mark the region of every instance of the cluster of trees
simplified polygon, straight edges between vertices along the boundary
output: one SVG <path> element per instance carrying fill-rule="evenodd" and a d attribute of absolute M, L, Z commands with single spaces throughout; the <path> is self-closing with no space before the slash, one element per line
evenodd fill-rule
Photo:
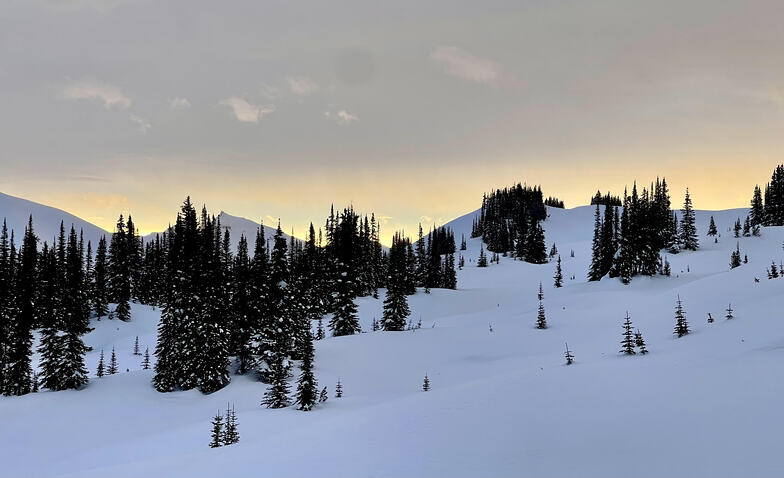
<path fill-rule="evenodd" d="M 591 198 L 590 205 L 616 206 L 618 207 L 622 206 L 622 202 L 620 197 L 611 195 L 609 192 L 606 195 L 602 196 L 600 191 L 597 190 L 596 194 Z"/>
<path fill-rule="evenodd" d="M 512 256 L 531 263 L 541 264 L 547 262 L 547 253 L 544 234 L 540 222 L 546 219 L 546 211 L 541 188 L 524 186 L 519 183 L 515 186 L 497 190 L 483 197 L 480 217 L 474 220 L 472 230 L 472 237 L 482 237 L 489 251 Z"/>
<path fill-rule="evenodd" d="M 779 226 L 784 225 L 784 165 L 778 165 L 774 170 L 770 182 L 766 184 L 763 192 L 759 185 L 755 186 L 754 192 L 751 202 L 751 208 L 749 218 L 752 226 L 758 225 L 769 226 Z"/>
<path fill-rule="evenodd" d="M 612 277 L 618 277 L 625 283 L 629 283 L 634 275 L 670 274 L 668 263 L 660 254 L 661 249 L 666 249 L 673 253 L 683 250 L 696 250 L 699 246 L 691 199 L 687 188 L 680 223 L 677 216 L 671 209 L 671 204 L 666 179 L 657 179 L 650 190 L 644 188 L 638 193 L 636 182 L 633 186 L 631 195 L 624 191 L 622 213 L 619 213 L 619 208 L 606 201 L 603 218 L 600 211 L 600 202 L 596 203 L 593 240 L 592 245 L 592 259 L 588 275 L 588 280 L 597 281 L 608 274 Z M 610 197 L 608 193 L 602 201 Z"/>
<path fill-rule="evenodd" d="M 565 208 L 565 204 L 564 201 L 552 196 L 550 196 L 545 199 L 544 200 L 544 205 L 546 206 L 563 209 Z"/>
<path fill-rule="evenodd" d="M 11 395 L 27 394 L 40 385 L 53 390 L 81 388 L 89 379 L 83 361 L 87 348 L 81 337 L 89 331 L 90 317 L 129 320 L 132 302 L 162 307 L 153 384 L 158 391 L 197 389 L 209 394 L 229 383 L 229 364 L 234 357 L 236 373 L 258 372 L 261 379 L 279 387 L 289 378 L 292 360 L 312 361 L 311 323 L 329 315 L 330 332 L 335 336 L 359 333 L 360 328 L 354 299 L 360 296 L 378 296 L 378 288 L 390 286 L 389 309 L 402 316 L 408 308 L 399 306 L 399 290 L 406 296 L 416 292 L 416 287 L 456 287 L 454 234 L 447 228 L 434 228 L 426 238 L 420 235 L 416 252 L 410 240 L 399 234 L 388 256 L 379 242 L 380 227 L 373 216 L 362 218 L 350 207 L 337 214 L 332 209 L 322 232 L 311 225 L 306 240 L 286 239 L 279 225 L 269 243 L 261 226 L 253 242 L 242 236 L 235 252 L 231 247 L 230 231 L 204 208 L 199 215 L 188 197 L 183 204 L 173 226 L 145 243 L 141 239 L 131 217 L 120 218 L 110 239 L 101 238 L 95 250 L 72 227 L 69 235 L 61 223 L 60 238 L 40 248 L 31 217 L 18 251 L 13 233 L 4 226 L 0 238 L 0 392 Z M 40 370 L 34 372 L 31 361 L 34 329 L 41 329 Z M 309 410 L 311 397 L 319 394 L 303 391 L 301 407 Z M 312 374 L 303 369 L 304 382 L 315 384 Z"/>

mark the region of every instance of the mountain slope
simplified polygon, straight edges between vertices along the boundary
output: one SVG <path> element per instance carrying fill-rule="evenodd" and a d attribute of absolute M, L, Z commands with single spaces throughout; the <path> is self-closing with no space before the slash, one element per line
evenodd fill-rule
<path fill-rule="evenodd" d="M 74 215 L 62 210 L 23 199 L 0 193 L 0 220 L 5 217 L 9 231 L 14 230 L 17 243 L 21 243 L 21 238 L 28 223 L 28 218 L 32 214 L 34 231 L 41 241 L 46 241 L 50 243 L 59 236 L 59 223 L 63 222 L 66 228 L 66 235 L 72 224 L 77 232 L 83 229 L 85 241 L 91 240 L 94 248 L 101 236 L 108 234 L 105 230 Z"/>

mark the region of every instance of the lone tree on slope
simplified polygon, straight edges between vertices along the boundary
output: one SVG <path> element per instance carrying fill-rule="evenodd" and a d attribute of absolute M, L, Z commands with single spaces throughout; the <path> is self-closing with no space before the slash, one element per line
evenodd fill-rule
<path fill-rule="evenodd" d="M 537 319 L 536 328 L 541 329 L 547 329 L 547 324 L 545 312 L 543 305 L 543 296 L 544 298 L 542 284 L 539 284 L 538 299 L 539 302 Z"/>
<path fill-rule="evenodd" d="M 627 355 L 636 355 L 635 348 L 634 335 L 632 331 L 632 323 L 629 316 L 628 311 L 626 315 L 625 321 L 622 327 L 624 329 L 623 336 L 623 340 L 621 341 L 622 349 L 618 352 Z"/>
<path fill-rule="evenodd" d="M 678 295 L 677 301 L 675 319 L 676 317 L 676 324 L 674 329 L 674 333 L 679 338 L 686 335 L 690 332 L 687 320 L 683 309 L 682 302 Z"/>

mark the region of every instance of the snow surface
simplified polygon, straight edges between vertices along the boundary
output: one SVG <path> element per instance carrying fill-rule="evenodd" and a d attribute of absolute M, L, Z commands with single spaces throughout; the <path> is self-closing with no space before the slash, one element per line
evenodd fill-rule
<path fill-rule="evenodd" d="M 134 305 L 132 323 L 102 320 L 85 339 L 94 349 L 86 358 L 93 373 L 100 349 L 117 348 L 120 369 L 131 371 L 93 381 L 83 391 L 43 392 L 22 397 L 0 398 L 1 477 L 179 477 L 367 477 L 616 477 L 688 476 L 693 477 L 781 477 L 784 472 L 780 451 L 784 441 L 784 316 L 784 279 L 767 280 L 765 270 L 772 260 L 783 261 L 784 227 L 762 229 L 762 238 L 734 238 L 729 229 L 747 210 L 697 212 L 701 250 L 669 256 L 673 277 L 635 278 L 628 287 L 611 278 L 592 283 L 586 281 L 593 224 L 592 206 L 568 210 L 550 209 L 545 225 L 548 248 L 555 242 L 561 254 L 565 286 L 558 290 L 552 286 L 555 264 L 533 265 L 506 258 L 483 269 L 475 267 L 480 240 L 469 238 L 473 213 L 446 224 L 467 237 L 466 268 L 458 273 L 458 291 L 435 290 L 410 297 L 413 322 L 422 320 L 421 330 L 370 333 L 316 341 L 316 373 L 320 386 L 329 386 L 330 400 L 308 413 L 290 409 L 272 410 L 259 406 L 266 386 L 248 377 L 233 376 L 231 385 L 207 397 L 195 391 L 160 394 L 151 389 L 152 371 L 141 371 L 141 358 L 131 355 L 135 336 L 153 351 L 159 310 Z M 233 402 L 239 419 L 240 444 L 214 449 L 208 448 L 211 416 Z M 621 325 L 627 310 L 646 339 L 650 355 L 620 356 Z M 676 295 L 681 296 L 693 333 L 677 340 L 672 334 Z M 363 330 L 382 314 L 382 299 L 363 298 L 358 301 Z M 537 286 L 543 282 L 549 330 L 535 330 Z M 729 259 L 737 241 L 750 262 L 730 272 Z M 704 235 L 712 213 L 721 235 L 718 245 Z M 573 366 L 564 366 L 564 342 L 577 357 Z M 334 399 L 334 386 L 339 378 L 344 386 L 345 398 Z M 735 310 L 735 320 L 723 319 L 729 301 Z M 425 372 L 430 376 L 432 391 L 421 391 Z M 709 311 L 717 322 L 706 323 Z"/>

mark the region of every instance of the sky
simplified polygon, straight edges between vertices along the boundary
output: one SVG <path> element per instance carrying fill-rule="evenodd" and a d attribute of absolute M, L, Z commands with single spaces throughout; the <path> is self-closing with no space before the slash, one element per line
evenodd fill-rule
<path fill-rule="evenodd" d="M 754 184 L 767 182 L 775 165 L 784 162 L 784 4 L 780 1 L 661 0 L 656 2 L 621 0 L 410 1 L 174 0 L 3 0 L 0 16 L 0 192 L 59 207 L 111 231 L 118 215 L 131 213 L 144 233 L 165 229 L 187 195 L 216 213 L 223 211 L 270 224 L 280 218 L 285 229 L 301 235 L 310 221 L 322 225 L 332 203 L 379 216 L 385 243 L 396 229 L 415 234 L 417 225 L 441 224 L 480 207 L 483 192 L 520 182 L 541 185 L 545 195 L 555 195 L 572 207 L 586 204 L 597 189 L 618 194 L 635 179 L 644 184 L 666 175 L 676 206 L 688 186 L 696 208 L 717 209 L 747 206 Z"/>

